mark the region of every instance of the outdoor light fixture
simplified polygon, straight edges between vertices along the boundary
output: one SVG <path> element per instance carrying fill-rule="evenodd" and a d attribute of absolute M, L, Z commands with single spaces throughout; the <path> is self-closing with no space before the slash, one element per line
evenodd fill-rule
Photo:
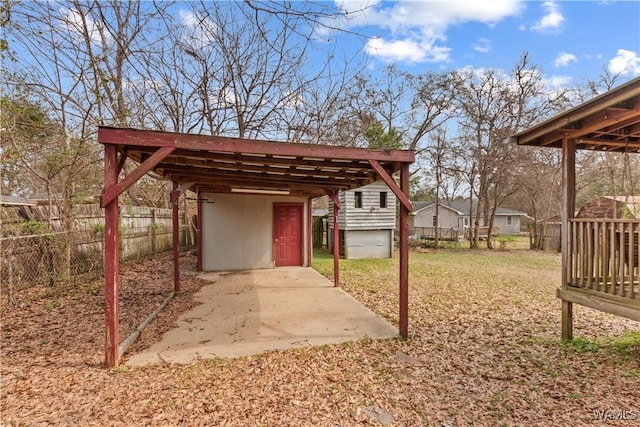
<path fill-rule="evenodd" d="M 240 188 L 231 188 L 231 193 L 257 194 L 278 195 L 289 195 L 291 190 L 264 189 Z"/>

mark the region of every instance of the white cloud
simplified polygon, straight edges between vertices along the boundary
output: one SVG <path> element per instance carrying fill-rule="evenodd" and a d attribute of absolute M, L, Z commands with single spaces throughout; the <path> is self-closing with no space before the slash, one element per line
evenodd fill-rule
<path fill-rule="evenodd" d="M 560 52 L 559 54 L 554 61 L 554 66 L 555 68 L 566 67 L 572 62 L 577 62 L 577 57 L 573 54 L 565 52 Z"/>
<path fill-rule="evenodd" d="M 544 79 L 544 80 L 547 87 L 552 88 L 559 88 L 568 87 L 572 81 L 572 78 L 569 76 L 553 76 L 549 77 Z"/>
<path fill-rule="evenodd" d="M 202 17 L 195 14 L 191 11 L 181 9 L 178 13 L 181 22 L 185 29 L 185 33 L 183 36 L 185 42 L 196 50 L 201 50 L 208 46 L 215 35 L 217 28 L 215 24 L 211 19 Z"/>
<path fill-rule="evenodd" d="M 78 42 L 84 42 L 84 33 L 86 32 L 91 42 L 97 45 L 102 45 L 103 37 L 105 44 L 109 44 L 111 37 L 107 31 L 101 31 L 97 24 L 88 15 L 81 15 L 77 10 L 71 9 L 65 10 L 61 10 L 64 16 L 62 23 L 74 36 Z"/>
<path fill-rule="evenodd" d="M 626 74 L 636 75 L 640 75 L 640 58 L 637 52 L 627 50 L 623 49 L 619 49 L 616 56 L 609 61 L 609 71 L 615 74 L 628 75 Z"/>
<path fill-rule="evenodd" d="M 551 1 L 546 1 L 542 6 L 546 11 L 546 15 L 541 18 L 536 24 L 532 26 L 532 30 L 539 32 L 543 32 L 558 29 L 562 25 L 564 21 L 564 17 L 560 11 L 559 7 L 556 3 Z"/>
<path fill-rule="evenodd" d="M 482 53 L 486 53 L 490 51 L 491 47 L 491 43 L 489 39 L 485 38 L 480 38 L 475 44 L 474 42 L 473 49 L 475 50 Z"/>
<path fill-rule="evenodd" d="M 425 41 L 421 41 L 410 39 L 394 40 L 388 41 L 381 38 L 375 38 L 368 41 L 365 47 L 365 51 L 369 54 L 377 57 L 386 62 L 406 62 L 412 64 L 428 61 L 433 62 L 442 62 L 448 60 L 450 48 L 429 45 L 428 47 L 424 45 Z"/>
<path fill-rule="evenodd" d="M 402 0 L 387 6 L 388 3 L 339 0 L 335 2 L 338 8 L 349 11 L 348 20 L 343 21 L 342 26 L 350 28 L 367 27 L 378 27 L 391 32 L 389 37 L 381 37 L 369 41 L 366 47 L 367 53 L 387 61 L 406 60 L 414 63 L 423 62 L 445 62 L 449 60 L 450 49 L 440 43 L 446 40 L 446 32 L 450 26 L 468 22 L 477 22 L 493 25 L 505 18 L 518 14 L 522 9 L 522 1 L 470 0 L 444 1 L 410 1 Z M 483 45 L 478 44 L 481 50 Z"/>

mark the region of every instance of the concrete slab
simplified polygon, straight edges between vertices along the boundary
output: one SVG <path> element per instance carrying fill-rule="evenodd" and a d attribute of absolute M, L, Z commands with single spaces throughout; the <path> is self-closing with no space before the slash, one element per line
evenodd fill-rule
<path fill-rule="evenodd" d="M 203 359 L 245 356 L 275 350 L 337 343 L 361 339 L 366 337 L 375 339 L 398 337 L 398 330 L 352 297 L 313 269 L 301 267 L 287 267 L 274 269 L 207 273 L 199 276 L 213 283 L 202 288 L 195 297 L 201 304 L 180 317 L 175 328 L 166 333 L 160 341 L 145 351 L 127 356 L 125 364 L 134 366 L 160 362 L 188 364 L 198 359 Z"/>

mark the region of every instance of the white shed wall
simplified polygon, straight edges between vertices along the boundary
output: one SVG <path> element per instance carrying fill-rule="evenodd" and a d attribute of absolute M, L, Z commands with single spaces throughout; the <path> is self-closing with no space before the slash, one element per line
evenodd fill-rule
<path fill-rule="evenodd" d="M 351 230 L 345 232 L 345 257 L 348 259 L 371 258 L 390 258 L 393 254 L 393 230 Z"/>
<path fill-rule="evenodd" d="M 206 271 L 273 268 L 273 204 L 278 202 L 283 203 L 303 203 L 303 258 L 305 267 L 309 265 L 307 248 L 308 244 L 308 200 L 303 198 L 277 196 L 223 194 L 205 194 L 202 209 L 202 233 L 202 268 Z"/>
<path fill-rule="evenodd" d="M 341 205 L 338 218 L 339 229 L 344 230 L 359 230 L 394 229 L 396 224 L 396 198 L 394 194 L 383 181 L 378 181 L 371 184 L 352 190 L 339 193 L 339 197 Z M 362 192 L 362 208 L 356 208 L 355 206 L 355 192 Z M 380 208 L 380 193 L 387 193 L 387 208 Z M 333 227 L 333 203 L 329 202 L 329 209 L 330 227 Z"/>
<path fill-rule="evenodd" d="M 496 215 L 494 219 L 494 225 L 500 228 L 500 234 L 515 234 L 520 232 L 521 224 L 521 215 L 511 215 L 511 224 L 508 224 L 508 216 L 504 215 Z"/>

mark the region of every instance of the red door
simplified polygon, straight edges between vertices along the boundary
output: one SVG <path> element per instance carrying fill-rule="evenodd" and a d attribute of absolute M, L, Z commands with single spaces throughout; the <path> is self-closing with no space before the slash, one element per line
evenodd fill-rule
<path fill-rule="evenodd" d="M 286 266 L 303 266 L 303 204 L 283 203 L 274 203 L 274 210 L 273 214 L 274 222 L 273 228 L 274 250 L 275 267 Z"/>

